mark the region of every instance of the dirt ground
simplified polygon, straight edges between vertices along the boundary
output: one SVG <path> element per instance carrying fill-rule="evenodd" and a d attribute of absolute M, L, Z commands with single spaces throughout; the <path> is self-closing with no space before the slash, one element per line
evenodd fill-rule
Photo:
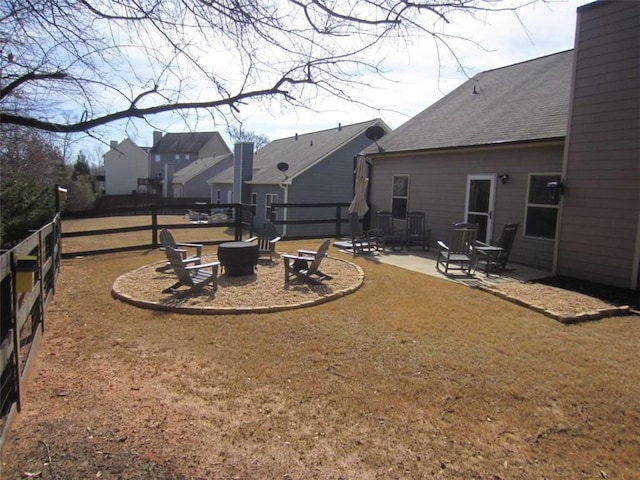
<path fill-rule="evenodd" d="M 493 479 L 640 479 L 640 322 L 637 316 L 622 316 L 568 326 L 477 289 L 358 258 L 352 260 L 365 271 L 364 285 L 354 293 L 313 307 L 273 313 L 230 315 L 185 315 L 138 308 L 111 297 L 111 287 L 118 276 L 161 259 L 160 252 L 145 252 L 64 260 L 55 297 L 47 313 L 44 337 L 24 395 L 24 402 L 2 454 L 1 479 L 39 478 L 46 479 L 420 479 L 424 478 Z M 308 244 L 285 245 L 280 249 L 311 248 Z"/>

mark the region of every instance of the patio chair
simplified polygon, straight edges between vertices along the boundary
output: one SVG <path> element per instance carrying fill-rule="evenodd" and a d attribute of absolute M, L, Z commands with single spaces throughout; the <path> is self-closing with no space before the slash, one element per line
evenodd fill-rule
<path fill-rule="evenodd" d="M 325 280 L 331 280 L 333 277 L 320 271 L 319 268 L 322 261 L 325 257 L 330 244 L 330 240 L 325 240 L 317 251 L 299 250 L 297 255 L 282 254 L 285 268 L 285 288 L 289 283 L 291 278 L 296 277 L 304 282 L 319 285 Z"/>
<path fill-rule="evenodd" d="M 475 265 L 475 251 L 474 247 L 476 242 L 479 226 L 478 224 L 464 223 L 454 223 L 451 228 L 448 243 L 447 245 L 442 241 L 437 242 L 439 248 L 436 267 L 440 271 L 440 265 L 444 265 L 444 273 L 447 274 L 451 270 L 456 270 L 467 271 L 470 275 Z"/>
<path fill-rule="evenodd" d="M 273 257 L 278 254 L 275 252 L 276 244 L 282 237 L 277 235 L 275 227 L 272 222 L 265 222 L 259 234 L 248 239 L 245 241 L 250 242 L 257 241 L 258 245 L 258 251 L 259 259 L 264 259 L 268 258 L 269 262 L 273 262 Z"/>
<path fill-rule="evenodd" d="M 393 217 L 391 212 L 387 211 L 378 211 L 376 215 L 377 223 L 377 241 L 384 252 L 388 243 L 391 245 L 391 249 L 395 250 L 397 244 L 402 249 L 402 232 L 395 230 Z"/>
<path fill-rule="evenodd" d="M 210 284 L 214 294 L 217 289 L 217 283 L 218 271 L 220 263 L 214 262 L 203 264 L 199 262 L 201 258 L 196 258 L 184 259 L 181 252 L 169 246 L 165 250 L 166 255 L 169 262 L 178 279 L 178 281 L 171 286 L 163 290 L 162 293 L 173 293 L 180 297 L 184 297 L 192 294 L 201 292 L 206 286 Z M 189 287 L 185 290 L 178 290 L 183 286 Z"/>
<path fill-rule="evenodd" d="M 196 211 L 189 209 L 188 210 L 188 215 L 191 222 L 191 223 L 195 224 L 208 223 L 209 216 L 205 213 Z"/>
<path fill-rule="evenodd" d="M 378 249 L 378 232 L 376 229 L 372 230 L 363 231 L 357 212 L 349 213 L 350 237 L 352 252 L 354 255 L 360 253 L 371 252 Z"/>
<path fill-rule="evenodd" d="M 159 235 L 161 245 L 162 245 L 160 249 L 164 251 L 169 247 L 173 248 L 182 254 L 183 259 L 192 258 L 200 258 L 202 255 L 203 244 L 176 242 L 170 231 L 166 229 L 162 229 Z M 156 269 L 158 272 L 166 271 L 172 269 L 171 265 L 168 261 L 166 264 Z M 188 252 L 187 248 L 195 248 L 196 254 L 190 257 L 186 257 Z M 186 247 L 181 249 L 180 247 Z"/>
<path fill-rule="evenodd" d="M 425 212 L 412 211 L 407 213 L 406 224 L 406 235 L 405 235 L 407 251 L 409 251 L 412 245 L 421 245 L 423 250 L 430 251 L 430 238 L 431 230 L 425 228 Z"/>
<path fill-rule="evenodd" d="M 476 240 L 477 252 L 477 259 L 478 263 L 485 263 L 487 275 L 491 269 L 496 268 L 505 270 L 516 235 L 519 227 L 519 223 L 505 223 L 500 236 L 497 241 L 491 241 L 487 244 Z M 488 247 L 496 247 L 500 249 L 493 254 L 487 254 L 487 251 L 482 249 Z"/>

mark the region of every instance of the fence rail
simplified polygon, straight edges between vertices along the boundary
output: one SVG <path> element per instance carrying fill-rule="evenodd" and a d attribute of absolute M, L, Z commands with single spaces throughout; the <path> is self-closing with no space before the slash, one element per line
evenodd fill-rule
<path fill-rule="evenodd" d="M 117 228 L 69 232 L 62 232 L 62 238 L 68 238 L 133 232 L 150 231 L 150 242 L 131 246 L 117 247 L 105 249 L 77 251 L 62 254 L 62 258 L 110 253 L 159 248 L 159 232 L 160 228 L 180 229 L 205 228 L 226 225 L 234 228 L 234 240 L 241 240 L 244 230 L 248 229 L 250 235 L 252 231 L 251 206 L 240 204 L 212 204 L 201 202 L 196 204 L 175 204 L 157 205 L 142 207 L 119 208 L 108 211 L 88 212 L 81 212 L 63 215 L 64 219 L 75 219 L 94 218 L 107 216 L 130 215 L 134 212 L 138 215 L 148 215 L 151 219 L 151 224 Z M 183 211 L 190 209 L 204 211 L 223 210 L 232 212 L 231 220 L 224 220 L 201 224 L 177 224 L 159 225 L 158 216 L 167 212 Z M 206 245 L 220 243 L 218 241 L 203 240 L 198 242 Z"/>
<path fill-rule="evenodd" d="M 23 385 L 45 326 L 45 311 L 55 292 L 55 284 L 60 269 L 61 251 L 61 238 L 60 215 L 56 214 L 53 221 L 31 235 L 11 250 L 2 252 L 0 256 L 0 428 L 0 450 L 4 444 L 12 419 L 21 408 Z"/>

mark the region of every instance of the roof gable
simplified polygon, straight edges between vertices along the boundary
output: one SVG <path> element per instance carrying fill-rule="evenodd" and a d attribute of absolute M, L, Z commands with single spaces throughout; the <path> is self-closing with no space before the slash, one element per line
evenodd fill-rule
<path fill-rule="evenodd" d="M 217 156 L 202 158 L 196 160 L 173 174 L 172 183 L 177 184 L 183 184 L 201 174 L 215 165 L 232 156 L 232 154 L 225 154 Z"/>
<path fill-rule="evenodd" d="M 129 154 L 138 154 L 142 156 L 147 156 L 148 150 L 144 147 L 139 146 L 129 138 L 126 138 L 116 145 L 115 148 L 111 147 L 104 155 L 103 153 L 103 158 L 109 157 L 113 155 L 120 155 L 129 152 Z"/>
<path fill-rule="evenodd" d="M 284 179 L 283 173 L 277 169 L 277 164 L 284 161 L 290 166 L 286 173 L 289 178 L 294 178 L 346 145 L 364 133 L 366 129 L 374 125 L 379 125 L 389 132 L 389 127 L 380 119 L 374 119 L 369 121 L 298 135 L 273 141 L 256 152 L 254 159 L 254 173 L 252 183 L 270 184 L 281 183 Z"/>
<path fill-rule="evenodd" d="M 480 73 L 402 125 L 378 142 L 385 152 L 393 152 L 487 145 L 557 138 L 566 136 L 573 61 L 573 49 L 525 62 Z M 368 148 L 365 153 L 377 153 L 377 149 Z"/>

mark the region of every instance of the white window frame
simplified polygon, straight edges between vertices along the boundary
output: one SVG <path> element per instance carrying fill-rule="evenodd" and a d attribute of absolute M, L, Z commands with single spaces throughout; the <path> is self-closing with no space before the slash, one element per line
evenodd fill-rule
<path fill-rule="evenodd" d="M 559 216 L 559 206 L 561 194 L 559 193 L 555 204 L 546 204 L 530 203 L 530 199 L 532 180 L 535 177 L 557 177 L 557 181 L 561 181 L 561 172 L 532 172 L 528 174 L 527 183 L 527 189 L 525 202 L 524 223 L 523 236 L 529 238 L 534 238 L 540 240 L 555 241 L 557 237 L 558 226 L 557 224 Z M 554 227 L 554 233 L 553 237 L 549 237 L 530 234 L 528 230 L 528 220 L 530 208 L 535 208 L 554 209 L 556 212 L 556 224 Z"/>
<path fill-rule="evenodd" d="M 268 193 L 266 194 L 265 195 L 265 221 L 269 221 L 271 217 L 270 216 L 270 208 L 272 204 L 273 203 L 277 203 L 278 201 L 278 194 Z M 276 211 L 276 215 L 277 217 L 277 213 Z"/>
<path fill-rule="evenodd" d="M 258 195 L 256 192 L 252 192 L 251 195 L 251 212 L 254 217 L 256 216 L 257 210 L 257 203 Z"/>
<path fill-rule="evenodd" d="M 155 162 L 158 163 L 161 161 L 161 155 L 159 154 L 155 154 L 154 157 Z"/>
<path fill-rule="evenodd" d="M 392 174 L 391 195 L 391 203 L 390 207 L 393 217 L 393 218 L 402 219 L 402 220 L 406 219 L 406 215 L 409 210 L 410 179 L 410 174 Z M 407 180 L 406 185 L 406 195 L 404 196 L 395 194 L 396 178 L 400 177 L 406 177 Z M 394 208 L 394 199 L 402 199 L 406 200 L 406 203 L 403 216 L 396 215 L 397 212 Z"/>

